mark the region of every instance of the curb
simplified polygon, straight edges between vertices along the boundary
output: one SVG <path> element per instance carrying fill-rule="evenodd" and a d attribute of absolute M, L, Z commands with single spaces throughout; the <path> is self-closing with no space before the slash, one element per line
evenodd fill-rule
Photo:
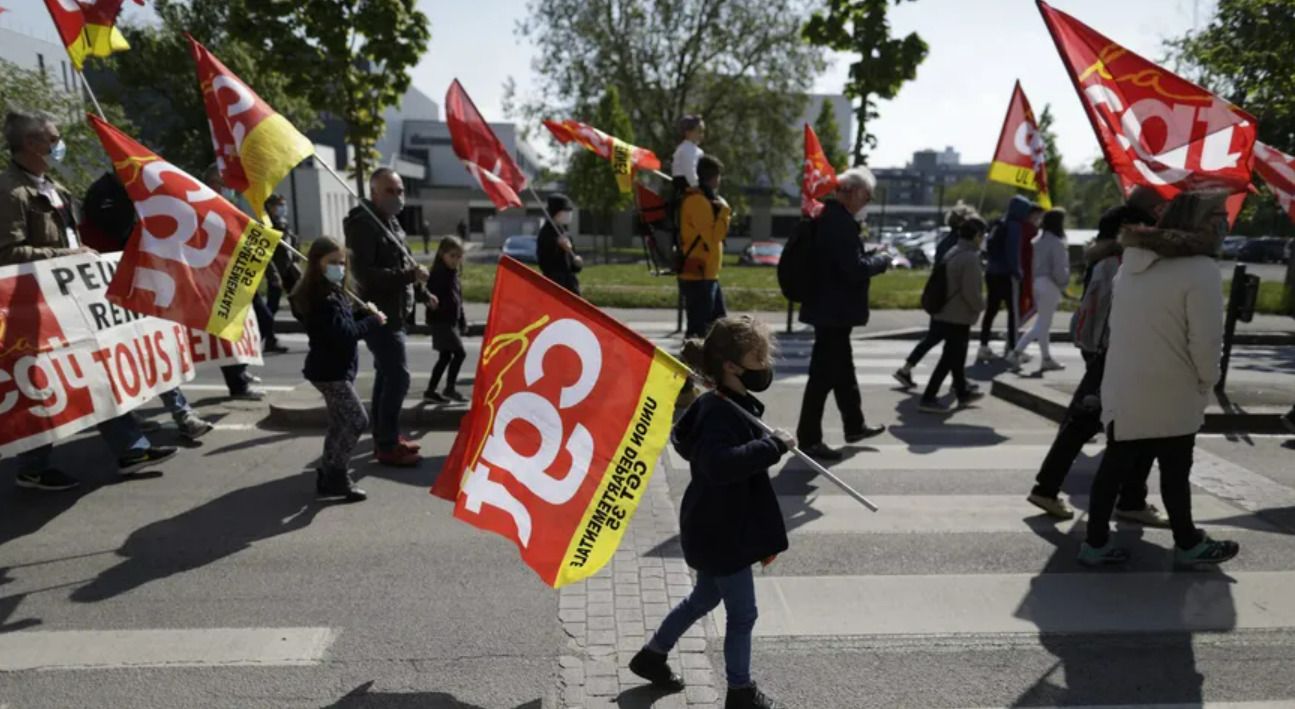
<path fill-rule="evenodd" d="M 1059 423 L 1064 420 L 1069 408 L 1070 396 L 1051 388 L 1030 382 L 1010 382 L 999 378 L 994 380 L 991 390 L 991 395 Z M 1201 433 L 1245 433 L 1262 434 L 1287 432 L 1280 418 L 1287 410 L 1274 407 L 1257 407 L 1252 411 L 1212 411 L 1207 409 Z"/>

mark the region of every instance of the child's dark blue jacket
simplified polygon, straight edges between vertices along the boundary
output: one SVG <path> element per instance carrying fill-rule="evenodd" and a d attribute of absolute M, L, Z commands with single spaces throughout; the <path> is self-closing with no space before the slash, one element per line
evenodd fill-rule
<path fill-rule="evenodd" d="M 358 367 L 357 343 L 371 330 L 379 326 L 377 319 L 371 315 L 357 322 L 348 299 L 342 292 L 335 292 L 314 306 L 306 322 L 309 344 L 309 350 L 305 359 L 303 374 L 307 380 L 324 382 L 341 381 L 354 381 Z"/>
<path fill-rule="evenodd" d="M 699 397 L 675 425 L 671 439 L 676 451 L 690 463 L 691 479 L 681 504 L 681 541 L 686 562 L 696 570 L 714 575 L 729 575 L 787 549 L 788 541 L 781 511 L 768 474 L 768 468 L 778 462 L 788 449 L 782 442 L 769 435 L 734 408 L 735 403 L 758 417 L 763 413 L 763 404 L 752 396 L 727 393 L 728 401 L 714 391 Z"/>

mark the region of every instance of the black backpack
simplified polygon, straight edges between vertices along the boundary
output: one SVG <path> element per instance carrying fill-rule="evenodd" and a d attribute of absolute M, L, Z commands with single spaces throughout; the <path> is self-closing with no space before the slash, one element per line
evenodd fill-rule
<path fill-rule="evenodd" d="M 1001 218 L 990 223 L 986 245 L 986 252 L 988 259 L 994 262 L 1001 263 L 1006 260 L 1007 240 L 1007 222 Z"/>
<path fill-rule="evenodd" d="M 817 227 L 817 219 L 802 217 L 798 222 L 795 230 L 783 249 L 777 268 L 777 280 L 782 293 L 790 302 L 804 302 L 809 293 L 813 279 L 813 253 Z"/>
<path fill-rule="evenodd" d="M 946 265 L 945 261 L 941 260 L 935 264 L 928 279 L 922 291 L 920 303 L 923 310 L 930 315 L 934 316 L 940 312 L 950 300 Z"/>

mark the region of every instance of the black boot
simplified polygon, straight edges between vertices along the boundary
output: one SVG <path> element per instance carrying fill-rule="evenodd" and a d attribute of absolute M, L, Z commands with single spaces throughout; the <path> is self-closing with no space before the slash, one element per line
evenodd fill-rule
<path fill-rule="evenodd" d="M 366 500 L 368 495 L 362 490 L 356 487 L 347 470 L 331 470 L 324 473 L 324 488 L 321 494 L 328 497 L 342 497 L 348 502 L 356 502 Z"/>
<path fill-rule="evenodd" d="M 748 687 L 728 689 L 724 705 L 724 709 L 785 709 L 784 705 L 778 703 L 763 693 L 753 684 Z"/>
<path fill-rule="evenodd" d="M 667 655 L 655 652 L 644 646 L 630 661 L 629 668 L 636 675 L 651 682 L 653 686 L 677 692 L 682 691 L 685 687 L 683 680 L 670 669 L 667 660 Z"/>

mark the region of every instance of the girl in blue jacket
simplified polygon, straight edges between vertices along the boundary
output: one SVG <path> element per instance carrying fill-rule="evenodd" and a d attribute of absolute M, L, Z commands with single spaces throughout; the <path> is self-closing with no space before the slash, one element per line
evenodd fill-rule
<path fill-rule="evenodd" d="M 767 564 L 788 547 L 784 520 L 767 471 L 796 445 L 792 434 L 780 430 L 771 435 L 742 412 L 761 417 L 764 407 L 751 393 L 765 391 L 772 382 L 772 338 L 768 327 L 747 316 L 722 318 L 714 323 L 704 342 L 694 339 L 684 343 L 683 358 L 716 389 L 698 398 L 675 426 L 671 439 L 677 452 L 690 463 L 691 479 L 681 503 L 681 541 L 686 562 L 696 571 L 696 584 L 691 594 L 668 614 L 650 640 L 629 663 L 632 672 L 660 687 L 680 691 L 684 684 L 667 663 L 667 654 L 687 629 L 723 601 L 728 618 L 724 649 L 728 687 L 725 709 L 767 708 L 780 706 L 757 689 L 750 675 L 752 633 L 757 614 L 752 567 L 757 562 Z"/>
<path fill-rule="evenodd" d="M 355 486 L 348 468 L 352 453 L 360 435 L 369 427 L 369 419 L 354 387 L 358 366 L 357 342 L 370 330 L 385 325 L 386 317 L 372 304 L 367 304 L 368 315 L 357 321 L 347 294 L 349 283 L 346 252 L 337 242 L 327 238 L 320 238 L 313 242 L 307 256 L 309 264 L 290 298 L 294 316 L 306 325 L 309 343 L 303 374 L 324 396 L 329 419 L 321 464 L 317 471 L 317 492 L 322 496 L 343 498 L 349 502 L 362 501 L 367 497 L 364 491 Z"/>

